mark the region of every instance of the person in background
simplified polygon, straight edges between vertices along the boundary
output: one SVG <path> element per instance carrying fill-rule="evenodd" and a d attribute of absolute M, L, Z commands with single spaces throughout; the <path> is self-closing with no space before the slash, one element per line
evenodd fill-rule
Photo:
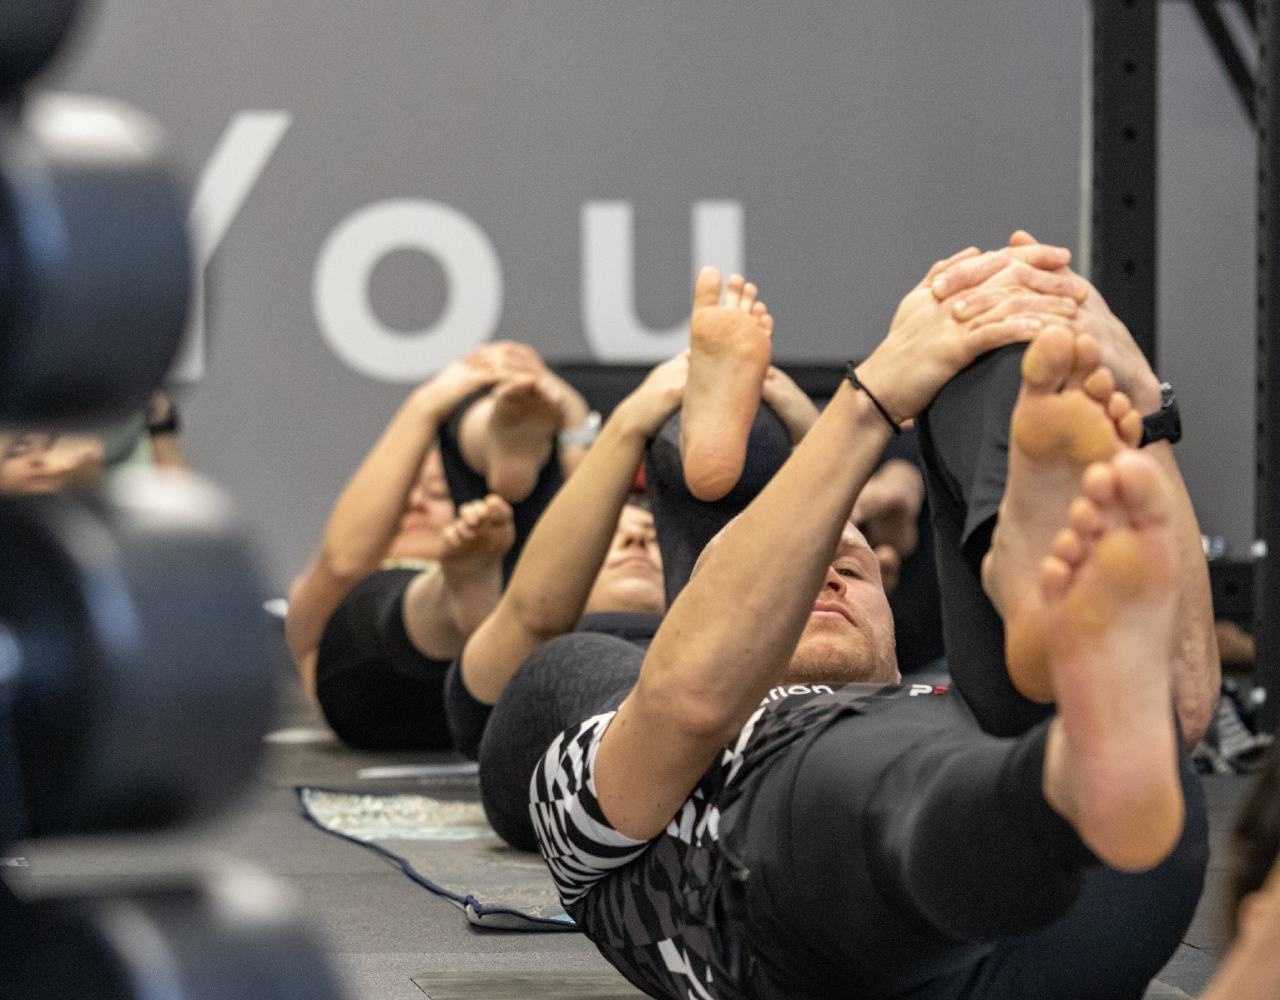
<path fill-rule="evenodd" d="M 0 494 L 41 494 L 58 492 L 62 489 L 91 486 L 100 479 L 103 469 L 103 442 L 98 436 L 83 434 L 66 434 L 44 431 L 23 431 L 0 435 Z"/>

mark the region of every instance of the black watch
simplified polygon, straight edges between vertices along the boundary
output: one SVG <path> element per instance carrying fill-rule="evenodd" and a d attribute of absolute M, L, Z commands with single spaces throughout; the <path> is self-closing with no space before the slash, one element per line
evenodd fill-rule
<path fill-rule="evenodd" d="M 1144 447 L 1157 441 L 1167 441 L 1171 444 L 1175 444 L 1181 439 L 1182 431 L 1179 410 L 1172 386 L 1166 382 L 1161 384 L 1161 405 L 1157 412 L 1143 418 L 1143 433 L 1138 447 Z"/>

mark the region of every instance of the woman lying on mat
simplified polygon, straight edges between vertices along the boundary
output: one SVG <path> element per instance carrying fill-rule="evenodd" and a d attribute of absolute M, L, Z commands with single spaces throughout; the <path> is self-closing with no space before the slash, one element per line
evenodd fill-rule
<path fill-rule="evenodd" d="M 574 391 L 547 370 L 531 347 L 504 342 L 488 345 L 449 366 L 409 395 L 335 502 L 317 554 L 291 585 L 285 626 L 288 645 L 306 690 L 320 705 L 334 731 L 351 746 L 374 749 L 445 748 L 449 745 L 441 701 L 444 671 L 468 634 L 493 607 L 501 590 L 504 558 L 522 525 L 537 517 L 534 508 L 561 479 L 554 456 L 556 434 L 584 418 L 586 405 Z M 453 507 L 436 437 L 446 426 L 456 427 L 443 449 L 463 454 L 481 488 L 479 497 Z"/>

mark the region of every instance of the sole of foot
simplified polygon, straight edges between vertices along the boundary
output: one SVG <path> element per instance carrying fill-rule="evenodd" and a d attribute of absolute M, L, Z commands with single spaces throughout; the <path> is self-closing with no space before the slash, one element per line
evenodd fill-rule
<path fill-rule="evenodd" d="M 519 375 L 500 383 L 493 391 L 493 409 L 486 428 L 486 485 L 491 492 L 513 503 L 522 501 L 532 493 L 541 470 L 551 453 L 553 439 L 562 429 L 563 418 L 561 393 L 553 384 L 535 375 Z"/>
<path fill-rule="evenodd" d="M 1028 699 L 1045 702 L 1052 700 L 1043 649 L 1025 633 L 1018 635 L 1016 620 L 1037 576 L 1039 559 L 1047 553 L 1080 488 L 1081 474 L 1091 462 L 1107 460 L 1121 451 L 1135 447 L 1141 435 L 1141 418 L 1126 395 L 1116 390 L 1110 371 L 1100 366 L 1098 343 L 1089 335 L 1075 335 L 1064 327 L 1049 327 L 1030 344 L 1022 360 L 1022 386 L 1012 414 L 1006 486 L 990 548 L 982 563 L 982 586 L 1006 624 L 1006 660 L 1014 685 Z"/>
<path fill-rule="evenodd" d="M 745 461 L 747 442 L 770 361 L 773 321 L 755 285 L 734 274 L 725 284 L 716 268 L 704 267 L 696 277 L 691 324 L 691 345 L 688 377 L 682 406 L 681 448 L 686 485 L 696 498 L 709 502 L 725 496 L 739 480 Z"/>
<path fill-rule="evenodd" d="M 1055 540 L 1053 553 L 1041 560 L 1037 584 L 1039 626 L 1047 647 L 1057 708 L 1046 751 L 1045 792 L 1051 804 L 1072 823 L 1084 842 L 1106 864 L 1125 871 L 1145 871 L 1164 860 L 1176 844 L 1183 827 L 1185 807 L 1178 773 L 1177 740 L 1172 707 L 1171 648 L 1177 601 L 1170 486 L 1153 459 L 1132 450 L 1090 467 L 1083 476 L 1083 495 L 1072 507 L 1067 526 Z"/>

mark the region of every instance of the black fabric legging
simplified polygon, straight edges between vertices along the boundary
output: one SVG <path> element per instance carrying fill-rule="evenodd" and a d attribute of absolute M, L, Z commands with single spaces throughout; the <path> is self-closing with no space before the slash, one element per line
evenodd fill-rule
<path fill-rule="evenodd" d="M 1004 633 L 1001 619 L 981 587 L 980 560 L 988 550 L 1007 475 L 1010 417 L 1019 389 L 1022 346 L 1012 346 L 987 354 L 949 381 L 920 419 L 921 448 L 925 461 L 926 486 L 933 515 L 935 549 L 942 600 L 943 630 L 948 664 L 955 687 L 972 708 L 983 729 L 995 735 L 1017 735 L 1050 715 L 1053 709 L 1024 699 L 1013 686 L 1004 663 Z"/>
<path fill-rule="evenodd" d="M 758 409 L 749 436 L 744 470 L 734 488 L 722 499 L 712 502 L 700 501 L 691 494 L 685 484 L 679 446 L 681 416 L 678 410 L 665 422 L 647 448 L 645 467 L 646 490 L 653 517 L 663 564 L 666 604 L 670 606 L 688 581 L 696 561 L 710 539 L 749 504 L 787 459 L 791 450 L 790 437 L 781 420 L 769 406 L 762 404 Z"/>
<path fill-rule="evenodd" d="M 459 506 L 471 500 L 483 499 L 489 492 L 484 476 L 469 467 L 462 456 L 459 440 L 461 422 L 467 411 L 491 390 L 485 388 L 466 396 L 439 430 L 438 439 L 446 481 L 454 503 Z M 551 454 L 542 467 L 533 490 L 524 500 L 512 504 L 516 540 L 503 558 L 503 585 L 508 581 L 525 543 L 536 522 L 564 482 L 557 443 L 553 442 Z"/>
<path fill-rule="evenodd" d="M 1201 787 L 1185 754 L 1181 762 L 1188 823 L 1172 856 L 1150 873 L 1128 876 L 1098 866 L 1068 825 L 1046 804 L 1040 789 L 1047 722 L 1012 740 L 980 734 L 957 698 L 920 697 L 874 703 L 865 716 L 845 716 L 767 772 L 734 815 L 726 817 L 725 849 L 752 875 L 727 889 L 724 900 L 728 925 L 742 927 L 761 983 L 752 995 L 770 998 L 820 997 L 855 996 L 1003 1000 L 1136 1000 L 1176 948 L 1196 909 L 1207 861 L 1207 814 Z"/>

